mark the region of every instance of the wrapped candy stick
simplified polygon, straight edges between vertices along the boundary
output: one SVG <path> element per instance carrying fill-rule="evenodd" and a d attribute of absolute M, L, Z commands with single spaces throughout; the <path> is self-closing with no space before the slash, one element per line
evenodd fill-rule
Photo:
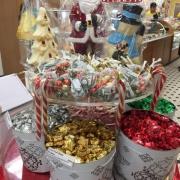
<path fill-rule="evenodd" d="M 39 140 L 40 140 L 41 136 L 41 97 L 35 93 L 35 104 L 36 118 L 36 139 Z"/>
<path fill-rule="evenodd" d="M 151 110 L 154 111 L 155 107 L 161 92 L 163 88 L 167 78 L 163 68 L 161 65 L 157 65 L 159 66 L 154 66 L 156 67 L 152 70 L 152 74 L 154 81 L 154 93 L 153 100 L 151 104 Z"/>
<path fill-rule="evenodd" d="M 119 102 L 118 106 L 117 113 L 116 123 L 117 127 L 120 127 L 120 123 L 121 117 L 125 110 L 125 96 L 126 88 L 124 82 L 122 80 L 118 80 L 117 84 L 117 88 L 119 96 Z"/>
<path fill-rule="evenodd" d="M 35 88 L 34 92 L 35 96 L 34 97 L 35 105 L 36 121 L 36 139 L 39 140 L 40 140 L 41 136 L 41 117 L 42 113 L 41 108 L 42 103 L 41 94 L 40 88 L 41 84 L 41 79 L 38 77 L 36 77 L 34 82 L 35 84 Z"/>
<path fill-rule="evenodd" d="M 43 123 L 43 129 L 45 137 L 47 134 L 48 124 L 47 120 L 48 122 L 48 103 L 46 93 L 49 92 L 48 89 L 48 80 L 47 80 L 43 82 L 42 89 L 42 109 L 43 113 L 42 111 Z"/>

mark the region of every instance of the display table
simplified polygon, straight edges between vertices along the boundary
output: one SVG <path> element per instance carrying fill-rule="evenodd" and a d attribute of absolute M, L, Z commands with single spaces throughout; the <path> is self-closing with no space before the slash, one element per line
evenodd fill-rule
<path fill-rule="evenodd" d="M 9 147 L 8 151 L 5 156 L 3 168 L 0 169 L 0 179 L 3 180 L 39 180 L 49 180 L 49 173 L 39 174 L 37 173 L 33 173 L 26 169 L 23 165 L 23 163 L 17 147 L 16 143 L 14 139 L 12 139 L 10 144 Z M 1 174 L 4 173 L 4 176 Z"/>

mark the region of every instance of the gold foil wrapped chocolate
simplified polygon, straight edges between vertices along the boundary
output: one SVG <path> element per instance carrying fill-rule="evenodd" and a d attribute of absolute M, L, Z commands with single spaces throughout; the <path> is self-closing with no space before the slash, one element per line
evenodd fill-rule
<path fill-rule="evenodd" d="M 99 123 L 96 121 L 90 120 L 92 121 L 80 120 L 74 120 L 72 121 L 67 123 L 61 126 L 56 127 L 53 132 L 51 132 L 47 135 L 46 140 L 46 147 L 48 148 L 50 147 L 55 149 L 68 155 L 70 155 L 76 158 L 77 158 L 77 163 L 88 163 L 102 158 L 112 151 L 112 150 L 115 146 L 115 133 L 104 125 L 104 124 Z"/>

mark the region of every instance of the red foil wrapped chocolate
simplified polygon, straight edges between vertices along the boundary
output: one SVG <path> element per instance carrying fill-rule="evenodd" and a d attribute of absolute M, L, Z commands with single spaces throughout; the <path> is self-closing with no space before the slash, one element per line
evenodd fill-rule
<path fill-rule="evenodd" d="M 180 126 L 176 123 L 167 117 L 154 112 L 141 110 L 132 110 L 123 114 L 121 121 L 121 129 L 126 136 L 135 142 L 145 147 L 147 147 L 151 149 L 160 150 L 170 150 L 180 148 Z"/>

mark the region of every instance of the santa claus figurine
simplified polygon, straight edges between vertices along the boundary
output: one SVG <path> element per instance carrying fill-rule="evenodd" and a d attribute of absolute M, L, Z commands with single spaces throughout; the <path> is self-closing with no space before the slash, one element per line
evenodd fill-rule
<path fill-rule="evenodd" d="M 74 43 L 74 49 L 76 53 L 80 53 L 81 54 L 86 55 L 89 53 L 98 55 L 98 53 L 102 51 L 102 45 L 104 41 L 104 33 L 102 29 L 100 27 L 103 21 L 105 12 L 103 5 L 101 1 L 102 0 L 78 0 L 78 2 L 74 4 L 74 5 L 71 10 L 70 16 L 70 20 L 72 25 L 72 31 L 70 36 L 69 41 Z"/>

